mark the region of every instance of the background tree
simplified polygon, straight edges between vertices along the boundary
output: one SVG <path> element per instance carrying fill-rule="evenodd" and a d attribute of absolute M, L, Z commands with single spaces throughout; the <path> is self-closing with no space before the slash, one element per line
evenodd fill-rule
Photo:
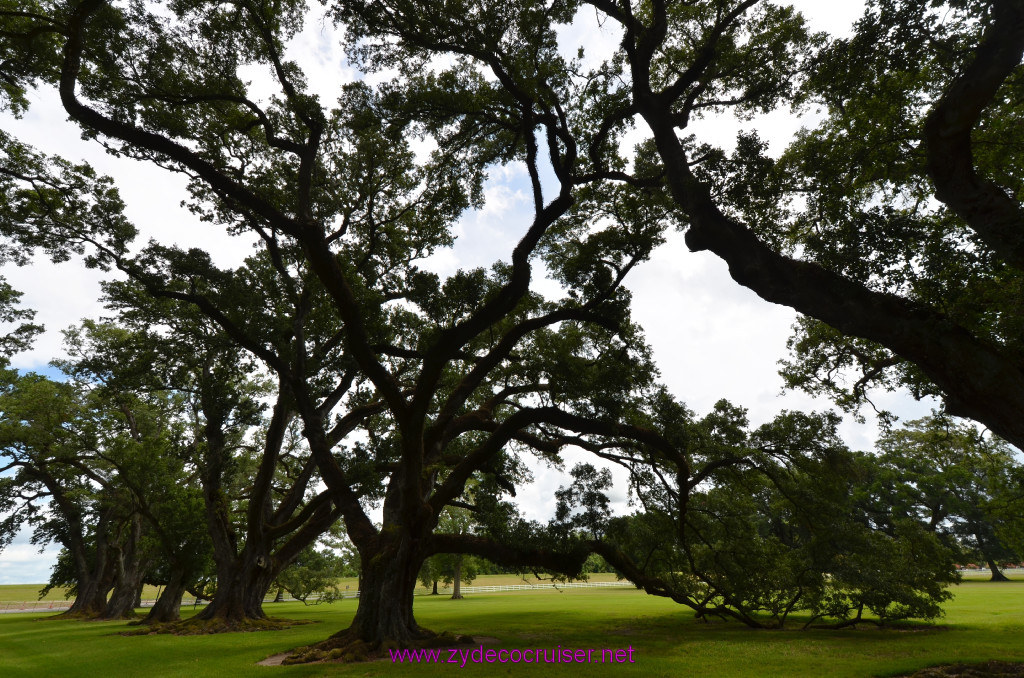
<path fill-rule="evenodd" d="M 436 554 L 425 561 L 419 576 L 420 581 L 427 587 L 432 587 L 432 594 L 437 595 L 437 581 L 442 581 L 447 586 L 452 586 L 451 600 L 462 599 L 461 586 L 462 582 L 471 583 L 477 576 L 476 559 L 461 553 L 453 554 Z M 457 535 L 465 535 L 472 534 L 475 522 L 472 511 L 463 507 L 449 506 L 439 518 L 438 529 L 446 534 Z"/>
<path fill-rule="evenodd" d="M 438 595 L 438 584 L 442 577 L 439 558 L 436 555 L 423 561 L 418 577 L 421 584 L 426 588 L 431 589 L 431 595 Z"/>
<path fill-rule="evenodd" d="M 119 618 L 131 616 L 146 566 L 139 502 L 122 470 L 143 453 L 160 453 L 151 446 L 160 444 L 159 424 L 154 427 L 155 412 L 136 402 L 130 410 L 123 401 L 119 407 L 97 392 L 87 391 L 80 382 L 58 383 L 31 373 L 8 382 L 3 396 L 2 443 L 5 470 L 15 470 L 14 475 L 4 479 L 9 515 L 3 523 L 4 535 L 26 524 L 34 527 L 33 541 L 40 545 L 53 541 L 65 548 L 68 566 L 62 576 L 73 578 L 55 583 L 72 583 L 77 598 L 65 615 L 88 618 Z"/>
<path fill-rule="evenodd" d="M 361 564 L 358 550 L 348 537 L 343 523 L 336 523 L 321 539 L 322 543 L 330 549 L 341 559 L 343 577 L 357 577 L 361 584 Z M 360 590 L 357 583 L 356 591 Z M 346 590 L 350 587 L 346 586 Z"/>
<path fill-rule="evenodd" d="M 872 456 L 849 453 L 837 435 L 837 416 L 784 413 L 771 422 L 749 432 L 743 411 L 721 401 L 712 413 L 697 421 L 684 412 L 672 430 L 687 440 L 685 450 L 693 470 L 680 478 L 678 466 L 663 459 L 643 461 L 618 454 L 616 460 L 630 471 L 632 489 L 642 510 L 630 516 L 610 518 L 595 501 L 593 511 L 575 512 L 578 528 L 601 536 L 594 548 L 621 574 L 651 594 L 665 596 L 694 610 L 698 618 L 727 617 L 757 628 L 783 626 L 793 611 L 810 612 L 808 624 L 827 616 L 837 628 L 866 621 L 865 611 L 874 615 L 873 623 L 913 617 L 931 618 L 941 614 L 940 603 L 951 597 L 944 587 L 956 580 L 952 551 L 917 521 L 888 513 L 889 507 L 870 492 L 877 462 Z M 581 469 L 577 475 L 589 478 L 586 489 L 575 496 L 600 497 L 611 479 Z M 676 410 L 666 402 L 663 412 Z"/>
<path fill-rule="evenodd" d="M 343 594 L 337 582 L 345 574 L 345 566 L 340 556 L 326 550 L 319 550 L 312 545 L 305 549 L 287 566 L 277 575 L 276 584 L 289 593 L 291 597 L 308 605 L 310 597 L 316 595 L 315 602 L 332 602 Z"/>
<path fill-rule="evenodd" d="M 327 493 L 313 491 L 317 481 L 316 466 L 302 445 L 294 425 L 294 413 L 289 410 L 290 394 L 279 387 L 269 420 L 262 416 L 260 400 L 270 394 L 266 380 L 256 373 L 257 367 L 219 328 L 194 310 L 171 299 L 153 300 L 135 283 L 108 284 L 108 302 L 126 329 L 107 342 L 92 336 L 90 368 L 119 378 L 140 388 L 179 398 L 191 409 L 179 456 L 180 461 L 197 479 L 202 501 L 202 532 L 193 531 L 197 523 L 178 517 L 177 533 L 167 533 L 169 552 L 181 551 L 180 540 L 186 540 L 193 546 L 210 544 L 218 578 L 212 601 L 199 615 L 200 622 L 216 618 L 231 627 L 263 618 L 262 601 L 279 571 L 329 527 L 335 518 Z M 206 549 L 184 551 L 195 558 L 178 556 L 178 564 L 194 577 L 206 569 Z M 259 303 L 249 293 L 247 305 Z M 169 329 L 161 333 L 153 329 L 160 325 Z"/>
<path fill-rule="evenodd" d="M 992 571 L 992 581 L 1006 581 L 999 564 L 1020 561 L 1020 554 L 1010 536 L 1020 529 L 1012 525 L 1020 520 L 1021 498 L 1019 488 L 1011 489 L 1022 468 L 1008 446 L 997 438 L 984 436 L 972 425 L 956 422 L 947 416 L 933 416 L 929 418 L 908 422 L 905 426 L 884 435 L 878 440 L 879 462 L 883 471 L 878 480 L 879 489 L 893 516 L 915 520 L 946 539 L 947 543 L 960 551 L 960 558 L 985 562 Z"/>

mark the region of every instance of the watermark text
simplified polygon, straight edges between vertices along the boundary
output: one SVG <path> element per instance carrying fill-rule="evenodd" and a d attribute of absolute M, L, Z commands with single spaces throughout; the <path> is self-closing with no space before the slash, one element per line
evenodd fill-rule
<path fill-rule="evenodd" d="M 450 664 L 463 668 L 470 664 L 495 663 L 529 664 L 536 663 L 544 664 L 569 663 L 585 664 L 590 663 L 635 663 L 635 649 L 630 646 L 626 648 L 564 648 L 560 645 L 555 648 L 493 649 L 481 645 L 475 648 L 388 649 L 392 663 L 417 663 Z"/>

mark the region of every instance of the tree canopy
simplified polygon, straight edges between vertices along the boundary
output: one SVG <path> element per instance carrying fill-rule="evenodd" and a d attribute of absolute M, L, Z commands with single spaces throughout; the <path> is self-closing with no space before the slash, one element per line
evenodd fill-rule
<path fill-rule="evenodd" d="M 337 10 L 370 65 L 418 70 L 441 52 L 493 73 L 496 84 L 512 94 L 526 58 L 544 63 L 537 87 L 575 124 L 560 142 L 577 149 L 590 170 L 629 184 L 663 184 L 692 251 L 707 250 L 724 259 L 734 280 L 771 302 L 790 306 L 806 316 L 794 345 L 798 357 L 788 371 L 791 383 L 858 400 L 869 384 L 905 383 L 917 393 L 941 394 L 950 413 L 975 419 L 1015 444 L 1024 443 L 1022 369 L 1018 343 L 1021 224 L 1018 141 L 1013 133 L 1024 44 L 1018 2 L 962 3 L 871 2 L 850 39 L 815 35 L 791 8 L 755 0 L 640 4 L 606 1 L 491 6 L 469 2 L 456 13 L 433 12 L 408 1 L 339 2 Z M 822 123 L 806 131 L 779 159 L 769 156 L 755 128 L 742 131 L 731 154 L 700 139 L 699 120 L 728 112 L 742 118 L 785 107 L 805 109 L 814 105 L 823 111 Z M 553 53 L 556 23 L 568 21 L 585 7 L 616 32 L 620 44 L 589 68 Z M 633 168 L 624 164 L 615 134 L 638 117 L 650 133 L 637 149 Z M 565 98 L 551 82 L 577 82 L 579 93 Z M 839 374 L 851 368 L 864 374 L 845 387 Z"/>
<path fill-rule="evenodd" d="M 945 416 L 935 416 L 911 422 L 883 436 L 878 443 L 880 464 L 886 470 L 878 476 L 877 490 L 893 515 L 911 518 L 939 535 L 957 551 L 961 562 L 977 561 L 985 563 L 991 570 L 993 580 L 1006 580 L 1000 569 L 1002 563 L 1018 563 L 1023 545 L 1019 540 L 1021 507 L 1024 500 L 1019 491 L 1022 466 L 1005 443 L 997 438 L 983 436 L 972 426 L 958 423 Z"/>

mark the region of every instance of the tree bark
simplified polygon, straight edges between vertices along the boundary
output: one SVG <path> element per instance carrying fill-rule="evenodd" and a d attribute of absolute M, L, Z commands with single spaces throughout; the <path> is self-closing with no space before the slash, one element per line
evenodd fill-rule
<path fill-rule="evenodd" d="M 101 516 L 97 529 L 96 547 L 91 559 L 87 553 L 82 539 L 71 538 L 72 555 L 75 561 L 77 580 L 77 595 L 70 608 L 59 616 L 90 619 L 101 617 L 107 607 L 107 596 L 114 584 L 115 576 L 113 565 L 109 556 L 109 545 L 106 532 L 108 522 L 106 514 Z"/>
<path fill-rule="evenodd" d="M 1002 572 L 997 563 L 991 558 L 987 558 L 987 564 L 991 572 L 991 576 L 990 581 L 997 582 L 1004 582 L 1011 581 Z"/>
<path fill-rule="evenodd" d="M 1009 190 L 979 172 L 975 166 L 972 145 L 972 134 L 986 109 L 993 103 L 999 90 L 1019 66 L 1024 52 L 1024 7 L 1018 2 L 992 2 L 992 21 L 974 52 L 974 58 L 951 84 L 933 107 L 924 128 L 929 172 L 936 186 L 936 196 L 967 222 L 974 231 L 1007 262 L 1019 269 L 1024 268 L 1024 210 Z"/>
<path fill-rule="evenodd" d="M 136 595 L 143 576 L 141 568 L 135 565 L 114 588 L 109 600 L 99 618 L 103 620 L 130 619 L 136 616 L 135 609 Z"/>
<path fill-rule="evenodd" d="M 392 543 L 369 558 L 364 557 L 357 611 L 350 627 L 336 636 L 360 640 L 373 646 L 386 642 L 395 642 L 403 646 L 409 646 L 420 640 L 434 634 L 419 627 L 413 615 L 413 599 L 419 570 L 425 557 L 414 546 L 412 538 L 408 534 L 397 537 Z"/>
<path fill-rule="evenodd" d="M 225 621 L 230 625 L 248 620 L 264 619 L 267 617 L 262 607 L 264 599 L 279 571 L 279 567 L 273 567 L 273 560 L 265 554 L 257 554 L 246 547 L 241 555 L 230 563 L 218 564 L 217 590 L 212 600 L 196 618 L 205 620 L 220 619 Z"/>
<path fill-rule="evenodd" d="M 136 514 L 130 518 L 128 526 L 128 536 L 126 542 L 114 549 L 116 556 L 112 560 L 115 576 L 115 585 L 112 594 L 99 618 L 105 620 L 134 618 L 136 602 L 139 593 L 146 568 L 141 559 L 140 544 L 142 533 L 142 520 L 140 515 Z"/>
<path fill-rule="evenodd" d="M 111 581 L 104 578 L 91 575 L 84 577 L 79 576 L 78 587 L 78 593 L 70 608 L 59 616 L 64 617 L 97 618 L 102 615 L 106 607 L 107 595 L 111 587 Z"/>
<path fill-rule="evenodd" d="M 106 598 L 115 580 L 109 557 L 109 527 L 114 511 L 109 507 L 103 508 L 99 513 L 95 528 L 95 547 L 90 550 L 86 543 L 86 529 L 82 511 L 68 497 L 58 482 L 52 476 L 46 475 L 43 480 L 68 523 L 67 538 L 60 543 L 69 551 L 74 562 L 77 594 L 70 608 L 56 617 L 61 618 L 96 618 L 102 614 L 106 606 Z"/>
<path fill-rule="evenodd" d="M 454 600 L 463 598 L 461 591 L 461 581 L 462 559 L 462 555 L 456 556 L 453 577 L 453 593 L 451 597 Z"/>
<path fill-rule="evenodd" d="M 153 607 L 140 623 L 145 625 L 163 623 L 175 622 L 180 620 L 180 611 L 181 601 L 186 588 L 183 568 L 179 568 L 172 571 L 170 578 Z"/>

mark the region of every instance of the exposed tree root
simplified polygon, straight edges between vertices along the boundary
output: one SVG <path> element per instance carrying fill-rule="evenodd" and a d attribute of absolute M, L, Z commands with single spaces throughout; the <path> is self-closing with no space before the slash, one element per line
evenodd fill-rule
<path fill-rule="evenodd" d="M 355 662 L 368 661 L 388 657 L 388 650 L 407 649 L 447 648 L 477 644 L 472 636 L 464 635 L 458 636 L 449 632 L 439 634 L 420 628 L 416 637 L 408 641 L 402 642 L 391 640 L 372 642 L 363 640 L 355 630 L 349 628 L 332 636 L 324 641 L 310 646 L 298 648 L 290 652 L 280 663 L 286 665 L 328 662 Z"/>
<path fill-rule="evenodd" d="M 133 610 L 130 611 L 118 616 L 100 616 L 91 618 L 90 620 L 99 621 L 115 621 L 138 620 L 140 616 Z"/>
<path fill-rule="evenodd" d="M 205 620 L 194 618 L 173 622 L 145 625 L 133 630 L 122 632 L 125 636 L 167 634 L 183 636 L 192 635 L 201 635 L 234 632 L 245 632 L 283 630 L 294 626 L 315 623 L 310 620 L 299 620 L 269 617 L 261 619 L 251 619 L 231 620 L 220 618 Z"/>

